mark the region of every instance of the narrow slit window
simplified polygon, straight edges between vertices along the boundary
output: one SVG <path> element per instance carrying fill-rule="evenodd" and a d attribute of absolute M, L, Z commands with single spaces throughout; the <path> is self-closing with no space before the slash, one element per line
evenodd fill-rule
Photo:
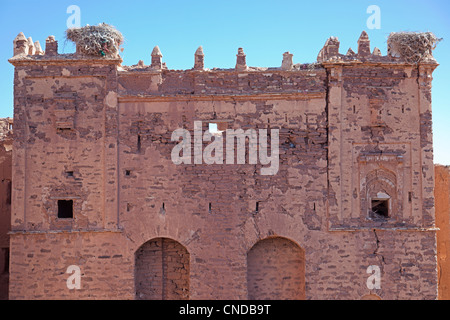
<path fill-rule="evenodd" d="M 9 248 L 2 248 L 2 252 L 4 256 L 4 260 L 3 273 L 8 274 L 9 274 L 9 270 L 10 250 Z"/>
<path fill-rule="evenodd" d="M 138 135 L 137 140 L 137 149 L 139 153 L 141 150 L 141 137 L 142 136 Z"/>
<path fill-rule="evenodd" d="M 384 218 L 388 218 L 389 216 L 389 200 L 387 199 L 373 199 L 372 202 L 371 208 L 372 212 L 376 214 L 378 216 Z"/>
<path fill-rule="evenodd" d="M 73 219 L 73 200 L 58 200 L 58 218 L 63 219 Z"/>
<path fill-rule="evenodd" d="M 12 183 L 11 181 L 7 181 L 7 186 L 6 203 L 10 205 L 11 205 L 12 191 Z"/>

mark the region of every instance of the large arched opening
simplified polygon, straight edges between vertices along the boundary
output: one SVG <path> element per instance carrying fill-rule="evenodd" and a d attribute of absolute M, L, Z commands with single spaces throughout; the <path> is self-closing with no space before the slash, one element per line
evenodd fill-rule
<path fill-rule="evenodd" d="M 189 287 L 190 257 L 189 253 L 185 247 L 178 242 L 167 238 L 157 238 L 149 241 L 142 245 L 135 253 L 135 287 L 137 300 L 185 300 L 189 299 Z"/>
<path fill-rule="evenodd" d="M 285 238 L 275 237 L 261 240 L 254 245 L 247 254 L 247 278 L 248 300 L 303 300 L 306 298 L 305 289 L 305 253 L 302 248 L 292 241 Z"/>

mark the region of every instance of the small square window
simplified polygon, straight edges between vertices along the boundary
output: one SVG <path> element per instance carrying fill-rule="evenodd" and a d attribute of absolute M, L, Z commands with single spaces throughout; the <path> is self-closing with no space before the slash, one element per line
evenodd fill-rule
<path fill-rule="evenodd" d="M 372 199 L 371 207 L 371 211 L 378 217 L 383 218 L 389 218 L 389 200 L 387 199 Z"/>
<path fill-rule="evenodd" d="M 58 200 L 58 218 L 63 219 L 73 219 L 73 200 Z"/>
<path fill-rule="evenodd" d="M 222 135 L 222 133 L 228 129 L 228 123 L 226 122 L 212 122 L 210 123 L 209 124 L 209 132 L 213 135 Z"/>

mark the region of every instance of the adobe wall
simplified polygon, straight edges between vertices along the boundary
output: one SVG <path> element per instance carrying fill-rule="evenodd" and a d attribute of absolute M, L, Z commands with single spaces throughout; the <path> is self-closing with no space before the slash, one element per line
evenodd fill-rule
<path fill-rule="evenodd" d="M 55 55 L 53 41 L 49 42 L 52 54 L 29 56 L 18 55 L 10 60 L 15 66 L 15 133 L 13 163 L 13 201 L 11 245 L 11 299 L 41 298 L 135 299 L 136 252 L 151 239 L 168 238 L 179 242 L 189 253 L 189 299 L 245 299 L 249 298 L 247 254 L 258 241 L 265 239 L 287 239 L 299 246 L 304 254 L 304 292 L 299 296 L 309 299 L 359 299 L 368 294 L 375 294 L 384 299 L 437 299 L 436 233 L 434 227 L 434 178 L 432 161 L 431 112 L 431 73 L 437 65 L 433 60 L 415 67 L 389 56 L 381 57 L 370 52 L 370 45 L 363 35 L 360 42 L 369 47 L 354 55 L 339 55 L 337 41 L 327 41 L 316 66 L 298 65 L 287 68 L 253 68 L 245 66 L 242 49 L 238 53 L 236 69 L 197 69 L 180 71 L 165 69 L 155 55 L 151 66 L 122 67 L 120 59 L 98 59 L 76 55 Z M 170 153 L 178 143 L 170 139 L 174 130 L 184 127 L 194 136 L 194 121 L 202 121 L 204 132 L 210 123 L 219 123 L 230 129 L 279 129 L 279 171 L 273 176 L 261 175 L 262 164 L 173 164 Z M 389 219 L 379 219 L 369 214 L 371 200 L 387 194 L 389 198 Z M 65 269 L 72 264 L 82 269 L 82 289 L 73 291 L 67 289 Z M 73 199 L 74 219 L 57 219 L 57 199 Z M 367 289 L 367 268 L 372 265 L 380 266 L 382 278 L 381 289 Z"/>
<path fill-rule="evenodd" d="M 11 166 L 12 162 L 12 119 L 7 118 L 5 119 L 0 119 L 0 300 L 8 299 L 9 266 L 9 236 L 11 216 L 11 194 L 12 170 Z"/>
<path fill-rule="evenodd" d="M 439 289 L 439 300 L 450 300 L 450 230 L 450 172 L 449 167 L 438 165 L 435 166 L 436 186 L 435 192 L 436 218 L 436 225 L 439 230 L 437 233 L 438 269 Z"/>

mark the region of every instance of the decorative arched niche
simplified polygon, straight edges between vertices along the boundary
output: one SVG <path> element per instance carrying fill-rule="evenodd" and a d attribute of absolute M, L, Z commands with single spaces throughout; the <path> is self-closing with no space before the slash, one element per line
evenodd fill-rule
<path fill-rule="evenodd" d="M 365 187 L 363 191 L 362 202 L 362 207 L 363 211 L 367 212 L 367 218 L 371 220 L 378 221 L 388 220 L 396 216 L 399 208 L 398 200 L 397 181 L 396 174 L 383 168 L 379 168 L 368 173 L 365 180 Z"/>

